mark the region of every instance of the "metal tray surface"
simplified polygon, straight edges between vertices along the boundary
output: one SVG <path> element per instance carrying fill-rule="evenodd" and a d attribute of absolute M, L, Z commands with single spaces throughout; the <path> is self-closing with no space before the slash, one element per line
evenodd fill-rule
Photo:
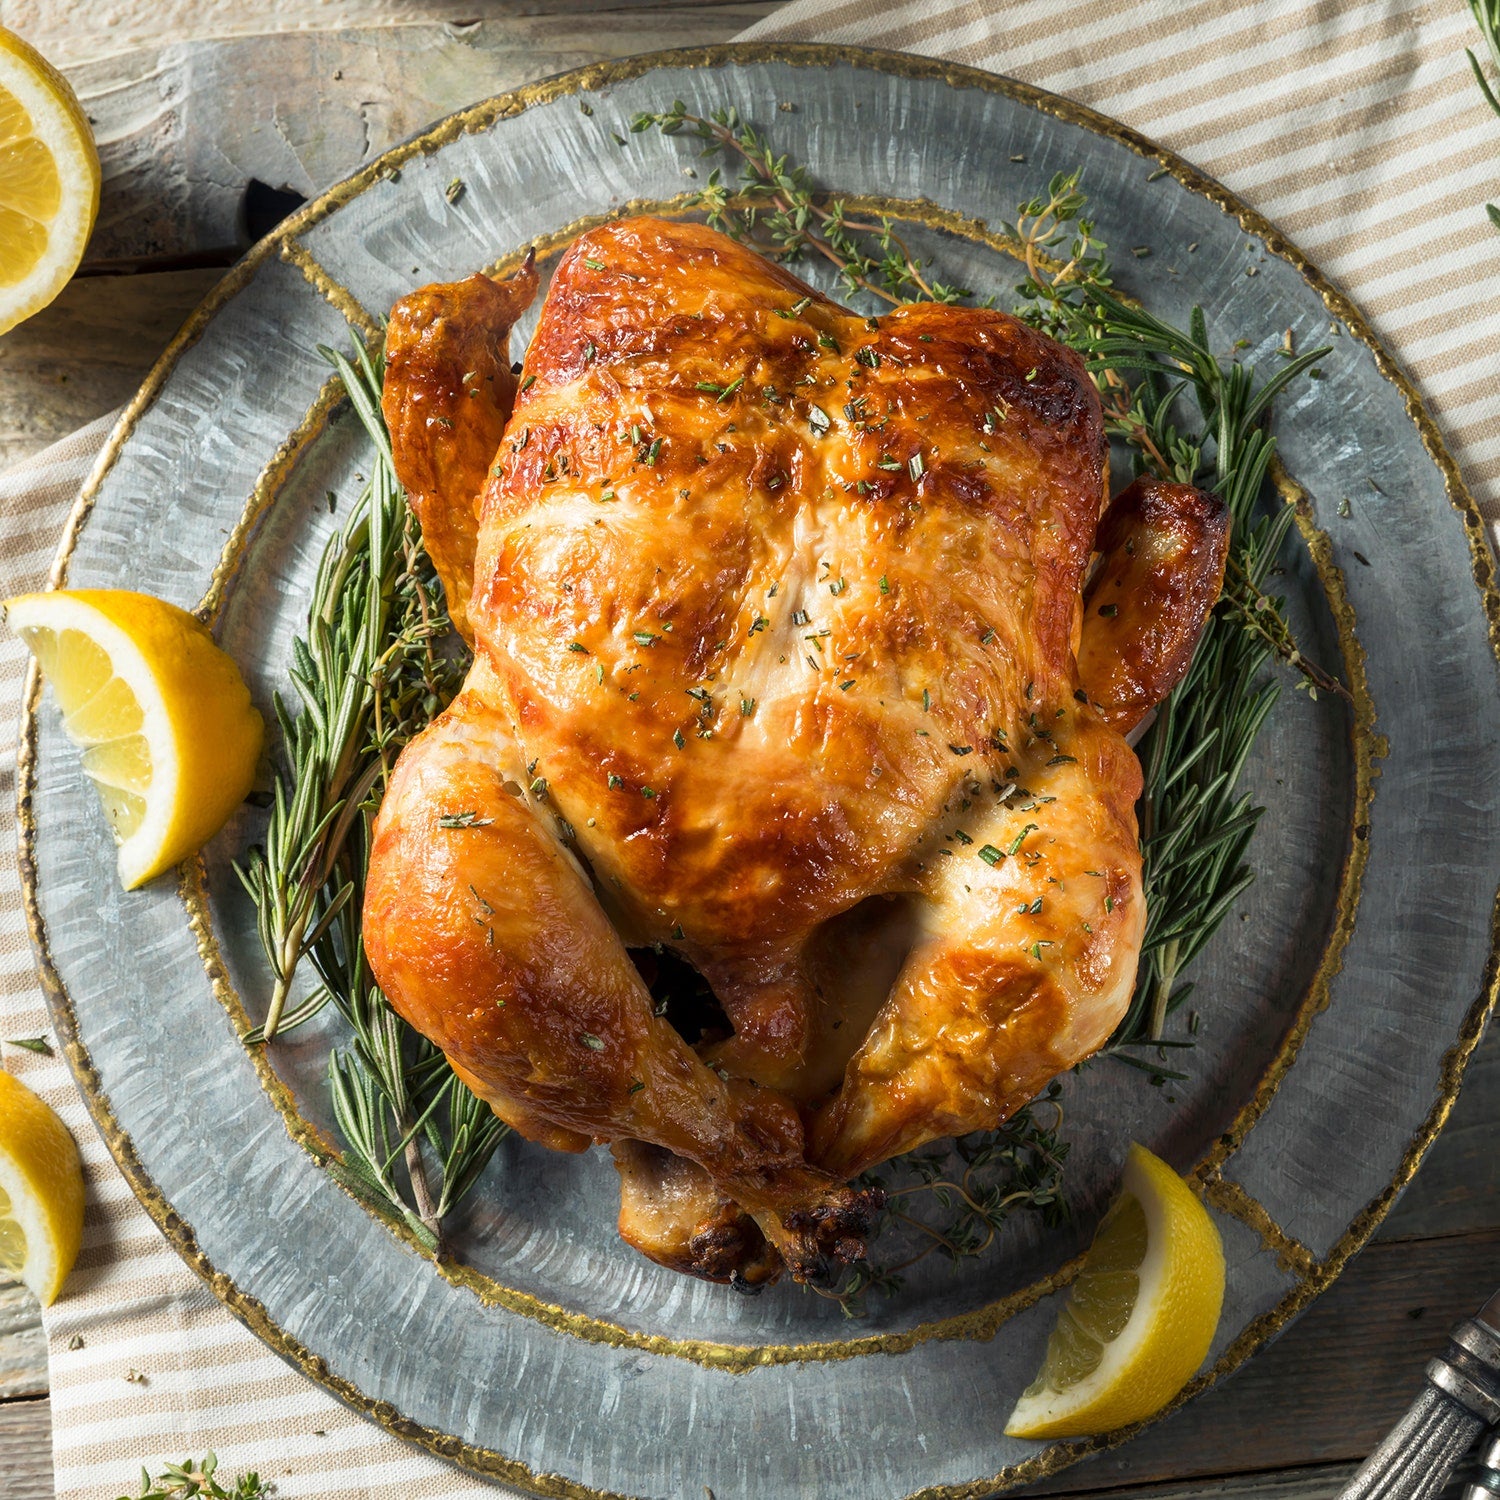
<path fill-rule="evenodd" d="M 1079 167 L 1123 290 L 1175 321 L 1201 303 L 1216 342 L 1272 369 L 1285 332 L 1334 351 L 1277 411 L 1285 501 L 1299 508 L 1277 580 L 1303 648 L 1345 676 L 1353 706 L 1285 691 L 1246 771 L 1245 786 L 1268 810 L 1251 852 L 1258 879 L 1193 970 L 1202 1025 L 1188 1081 L 1154 1089 L 1134 1069 L 1098 1064 L 1066 1080 L 1069 1227 L 1019 1217 L 983 1261 L 923 1261 L 903 1293 L 849 1322 L 831 1302 L 787 1285 L 752 1300 L 654 1268 L 615 1238 L 615 1176 L 603 1152 L 568 1158 L 507 1138 L 453 1232 L 453 1259 L 440 1267 L 322 1170 L 334 1143 L 322 1074 L 340 1024 L 330 1015 L 259 1055 L 237 1039 L 269 995 L 250 908 L 230 867 L 260 827 L 247 810 L 176 881 L 121 894 L 107 831 L 34 673 L 23 730 L 22 857 L 31 918 L 59 1031 L 97 1120 L 143 1203 L 219 1296 L 285 1357 L 391 1429 L 469 1468 L 544 1494 L 729 1497 L 979 1495 L 1057 1470 L 1115 1438 L 1046 1445 L 1003 1438 L 1003 1417 L 1038 1364 L 1063 1282 L 1114 1190 L 1127 1143 L 1139 1139 L 1193 1177 L 1221 1228 L 1230 1267 L 1226 1308 L 1208 1367 L 1183 1397 L 1233 1369 L 1329 1283 L 1387 1210 L 1444 1119 L 1492 1002 L 1495 892 L 1500 881 L 1500 707 L 1492 566 L 1476 511 L 1419 400 L 1358 314 L 1273 228 L 1181 161 L 1086 109 L 1003 78 L 902 56 L 819 47 L 736 46 L 604 64 L 474 106 L 407 143 L 302 210 L 239 264 L 188 323 L 121 421 L 69 524 L 55 581 L 146 589 L 205 613 L 267 711 L 286 674 L 318 555 L 334 524 L 326 493 L 352 500 L 369 454 L 317 348 L 365 332 L 413 285 L 508 264 L 534 244 L 546 270 L 581 225 L 633 211 L 681 212 L 700 162 L 691 139 L 627 134 L 631 115 L 682 99 L 698 114 L 733 104 L 827 186 L 890 214 L 944 280 L 1008 296 L 1019 275 L 995 228 L 1059 171 Z"/>

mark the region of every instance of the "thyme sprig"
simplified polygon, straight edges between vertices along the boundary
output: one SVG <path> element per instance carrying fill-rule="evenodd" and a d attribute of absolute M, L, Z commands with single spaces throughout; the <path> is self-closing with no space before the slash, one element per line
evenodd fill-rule
<path fill-rule="evenodd" d="M 983 1255 L 1015 1213 L 1024 1210 L 1040 1211 L 1049 1226 L 1066 1222 L 1069 1212 L 1061 1191 L 1062 1167 L 1071 1147 L 1062 1138 L 1062 1085 L 1055 1080 L 1039 1098 L 998 1128 L 954 1138 L 949 1149 L 924 1149 L 906 1154 L 860 1177 L 859 1186 L 883 1189 L 887 1200 L 871 1238 L 900 1244 L 895 1261 L 862 1260 L 852 1267 L 836 1289 L 819 1293 L 838 1302 L 847 1317 L 863 1316 L 870 1294 L 895 1295 L 903 1288 L 907 1270 L 936 1253 L 955 1263 Z M 922 1216 L 920 1208 L 930 1204 L 939 1211 L 940 1220 Z"/>
<path fill-rule="evenodd" d="M 821 257 L 834 266 L 850 295 L 863 291 L 893 306 L 917 300 L 953 303 L 972 296 L 968 291 L 928 279 L 887 216 L 875 221 L 850 218 L 843 198 L 825 198 L 815 190 L 806 169 L 773 152 L 763 136 L 732 107 L 715 111 L 707 118 L 690 113 L 680 99 L 666 111 L 637 113 L 628 127 L 634 135 L 655 128 L 670 136 L 684 131 L 705 143 L 700 155 L 732 157 L 741 164 L 738 178 L 729 183 L 716 166 L 696 199 L 710 226 L 754 244 L 760 252 L 774 259 L 794 260 L 805 254 Z"/>
<path fill-rule="evenodd" d="M 141 1489 L 135 1496 L 121 1495 L 117 1500 L 270 1500 L 274 1488 L 252 1471 L 238 1476 L 227 1489 L 217 1478 L 218 1459 L 211 1450 L 200 1459 L 167 1465 L 159 1477 L 153 1478 L 146 1468 L 141 1470 Z"/>
<path fill-rule="evenodd" d="M 1482 36 L 1491 66 L 1500 80 L 1500 0 L 1468 0 Z M 1475 77 L 1486 100 L 1496 115 L 1500 117 L 1500 96 L 1487 77 L 1483 66 L 1473 49 L 1466 48 L 1466 53 Z M 1493 225 L 1500 230 L 1500 205 L 1489 203 L 1485 208 Z"/>
<path fill-rule="evenodd" d="M 354 360 L 324 349 L 374 449 L 370 477 L 348 517 L 325 550 L 312 591 L 306 636 L 294 641 L 292 676 L 301 708 L 295 713 L 278 697 L 275 707 L 289 772 L 278 775 L 264 843 L 251 849 L 238 873 L 256 907 L 259 932 L 275 980 L 266 1022 L 245 1039 L 253 1046 L 305 1023 L 332 1002 L 352 1031 L 350 1044 L 330 1052 L 328 1073 L 334 1116 L 347 1148 L 331 1169 L 346 1186 L 384 1211 L 396 1213 L 430 1249 L 438 1249 L 442 1220 L 477 1180 L 505 1129 L 447 1067 L 441 1053 L 396 1015 L 370 975 L 360 933 L 371 824 L 400 749 L 449 702 L 468 667 L 454 643 L 439 584 L 398 481 L 381 412 L 382 360 L 356 342 Z M 294 975 L 306 959 L 318 979 L 307 999 L 287 1009 Z"/>

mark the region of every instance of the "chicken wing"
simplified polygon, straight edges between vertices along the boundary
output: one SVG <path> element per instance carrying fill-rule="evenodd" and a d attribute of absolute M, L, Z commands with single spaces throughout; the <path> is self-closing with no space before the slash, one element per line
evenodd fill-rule
<path fill-rule="evenodd" d="M 427 285 L 397 302 L 392 310 L 387 330 L 384 414 L 391 437 L 393 460 L 423 531 L 423 543 L 444 586 L 450 617 L 467 642 L 473 643 L 467 614 L 477 538 L 477 503 L 514 403 L 517 380 L 512 371 L 508 345 L 511 327 L 535 298 L 539 279 L 529 254 L 518 274 L 503 283 L 478 274 L 460 283 Z"/>

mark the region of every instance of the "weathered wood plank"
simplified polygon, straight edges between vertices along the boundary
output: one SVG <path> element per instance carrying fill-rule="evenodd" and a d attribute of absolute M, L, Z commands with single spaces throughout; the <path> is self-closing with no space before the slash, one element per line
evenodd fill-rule
<path fill-rule="evenodd" d="M 29 1291 L 17 1282 L 0 1279 L 0 1400 L 43 1395 L 48 1391 L 48 1352 L 38 1304 Z"/>
<path fill-rule="evenodd" d="M 222 274 L 219 270 L 197 270 L 128 277 L 77 278 L 50 307 L 0 339 L 0 466 L 16 462 L 129 399 L 185 317 Z"/>
<path fill-rule="evenodd" d="M 166 42 L 264 35 L 313 29 L 333 31 L 378 26 L 387 27 L 440 22 L 462 26 L 486 10 L 526 17 L 563 14 L 600 16 L 600 25 L 616 25 L 620 13 L 733 4 L 737 0 L 504 0 L 503 6 L 476 0 L 322 0 L 313 8 L 303 0 L 239 0 L 235 3 L 202 4 L 202 0 L 115 0 L 107 7 L 92 7 L 88 25 L 81 25 L 76 0 L 0 0 L 0 22 L 24 35 L 60 68 Z"/>
<path fill-rule="evenodd" d="M 1036 1488 L 1038 1493 L 1069 1494 L 1157 1482 L 1359 1460 L 1374 1447 L 1416 1394 L 1425 1361 L 1440 1347 L 1451 1325 L 1474 1312 L 1500 1284 L 1500 1229 L 1471 1234 L 1371 1244 L 1289 1332 L 1224 1383 L 1127 1445 L 1097 1457 Z"/>
<path fill-rule="evenodd" d="M 0 1403 L 0 1479 L 6 1500 L 53 1500 L 53 1475 L 51 1457 L 50 1405 L 44 1399 Z M 130 1475 L 121 1474 L 122 1487 L 131 1488 L 137 1482 Z"/>
<path fill-rule="evenodd" d="M 1354 1462 L 1283 1469 L 1261 1473 L 1203 1478 L 1184 1483 L 1152 1484 L 1123 1488 L 1110 1492 L 1121 1500 L 1335 1500 L 1360 1466 Z M 1439 1495 L 1438 1500 L 1458 1500 L 1466 1484 L 1473 1478 L 1479 1465 L 1468 1459 L 1457 1468 Z"/>
<path fill-rule="evenodd" d="M 100 217 L 84 263 L 87 267 L 155 257 L 231 254 L 248 244 L 243 201 L 251 180 L 308 198 L 429 122 L 463 105 L 536 79 L 606 58 L 728 39 L 773 7 L 757 3 L 611 13 L 607 25 L 581 27 L 576 16 L 505 16 L 462 27 L 434 25 L 178 43 L 76 67 L 70 75 L 95 126 L 105 175 Z"/>

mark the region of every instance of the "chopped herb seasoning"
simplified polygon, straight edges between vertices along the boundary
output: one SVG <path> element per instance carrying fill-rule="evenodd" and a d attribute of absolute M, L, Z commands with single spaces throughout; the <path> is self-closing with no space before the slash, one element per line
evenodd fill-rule
<path fill-rule="evenodd" d="M 826 331 L 819 331 L 817 343 L 822 348 L 837 354 L 841 352 L 839 345 L 832 335 Z"/>
<path fill-rule="evenodd" d="M 1039 825 L 1028 823 L 1016 837 L 1006 852 L 1012 856 L 1016 855 L 1020 850 L 1024 841 L 1030 832 L 1035 831 Z"/>
<path fill-rule="evenodd" d="M 853 357 L 857 363 L 872 369 L 878 368 L 881 362 L 881 356 L 873 346 L 865 345 L 856 350 Z"/>
<path fill-rule="evenodd" d="M 445 200 L 451 205 L 455 204 L 463 197 L 465 190 L 465 185 L 460 177 L 454 177 L 444 191 Z"/>
<path fill-rule="evenodd" d="M 568 650 L 575 653 L 588 654 L 587 648 L 581 642 L 575 641 L 571 641 L 568 645 Z"/>
<path fill-rule="evenodd" d="M 652 788 L 648 786 L 642 786 L 640 789 L 641 796 L 645 799 L 650 800 L 654 800 L 657 795 L 656 791 Z"/>
<path fill-rule="evenodd" d="M 601 271 L 605 269 L 605 263 L 592 258 L 585 258 L 584 264 L 589 269 L 595 271 Z"/>
<path fill-rule="evenodd" d="M 838 684 L 840 691 L 848 691 L 855 683 L 855 679 L 850 679 Z"/>
<path fill-rule="evenodd" d="M 919 481 L 925 472 L 926 468 L 922 454 L 918 450 L 908 461 L 907 468 L 912 481 Z"/>
<path fill-rule="evenodd" d="M 1064 754 L 1058 754 L 1049 759 L 1045 764 L 1049 767 L 1065 764 L 1070 764 L 1077 763 L 1075 757 Z"/>
<path fill-rule="evenodd" d="M 884 453 L 876 463 L 876 467 L 888 471 L 898 472 L 903 466 L 900 461 Z"/>
<path fill-rule="evenodd" d="M 948 747 L 953 754 L 960 756 L 966 756 L 972 753 L 974 747 L 966 745 L 960 745 L 949 743 Z"/>
<path fill-rule="evenodd" d="M 597 1036 L 591 1033 L 580 1033 L 578 1040 L 591 1051 L 601 1052 L 605 1050 L 605 1043 Z"/>
<path fill-rule="evenodd" d="M 986 645 L 992 643 L 996 637 L 996 633 L 993 628 L 987 628 L 980 638 L 980 643 Z"/>
<path fill-rule="evenodd" d="M 770 622 L 768 618 L 757 616 L 753 620 L 747 634 L 752 636 L 756 633 L 765 629 L 769 626 Z"/>
<path fill-rule="evenodd" d="M 722 402 L 741 388 L 745 378 L 742 374 L 729 384 L 725 385 L 710 381 L 698 381 L 695 386 L 696 390 L 714 395 L 717 402 Z"/>
<path fill-rule="evenodd" d="M 490 826 L 494 819 L 479 817 L 477 810 L 470 810 L 461 813 L 440 815 L 438 822 L 440 827 L 447 829 L 455 829 Z"/>
<path fill-rule="evenodd" d="M 808 624 L 810 618 L 806 611 L 799 610 L 794 612 L 791 618 L 791 622 L 794 626 L 798 627 Z"/>
<path fill-rule="evenodd" d="M 879 580 L 879 590 L 882 595 L 888 595 L 890 591 L 890 586 L 886 576 L 882 575 Z"/>
<path fill-rule="evenodd" d="M 633 639 L 643 647 L 652 647 L 659 638 L 658 635 L 648 630 L 638 630 L 633 632 Z"/>
<path fill-rule="evenodd" d="M 824 436 L 831 428 L 831 419 L 823 409 L 815 404 L 810 404 L 808 408 L 808 424 L 816 436 Z"/>
<path fill-rule="evenodd" d="M 828 586 L 831 594 L 837 596 L 846 590 L 847 586 L 846 580 L 841 577 L 836 580 L 830 582 Z"/>
<path fill-rule="evenodd" d="M 685 748 L 685 740 L 679 727 L 674 732 L 672 737 L 674 743 L 679 750 Z"/>
<path fill-rule="evenodd" d="M 1101 607 L 1098 611 L 1099 616 L 1103 618 L 1113 618 L 1117 616 L 1118 612 L 1118 606 L 1114 604 L 1109 604 Z"/>
<path fill-rule="evenodd" d="M 623 780 L 618 774 L 610 773 L 607 779 L 607 785 L 610 790 L 619 789 L 623 784 Z"/>
<path fill-rule="evenodd" d="M 632 1080 L 628 1089 L 628 1094 L 632 1095 L 643 1090 L 646 1084 L 639 1080 Z"/>
<path fill-rule="evenodd" d="M 535 373 L 525 377 L 521 382 L 518 388 L 519 393 L 525 393 L 535 382 L 536 378 Z"/>
<path fill-rule="evenodd" d="M 755 699 L 742 696 L 740 700 L 740 710 L 741 716 L 749 717 L 752 714 L 756 703 Z"/>
<path fill-rule="evenodd" d="M 1001 850 L 990 844 L 986 843 L 976 851 L 979 858 L 983 860 L 992 867 L 996 866 L 1005 856 Z"/>

